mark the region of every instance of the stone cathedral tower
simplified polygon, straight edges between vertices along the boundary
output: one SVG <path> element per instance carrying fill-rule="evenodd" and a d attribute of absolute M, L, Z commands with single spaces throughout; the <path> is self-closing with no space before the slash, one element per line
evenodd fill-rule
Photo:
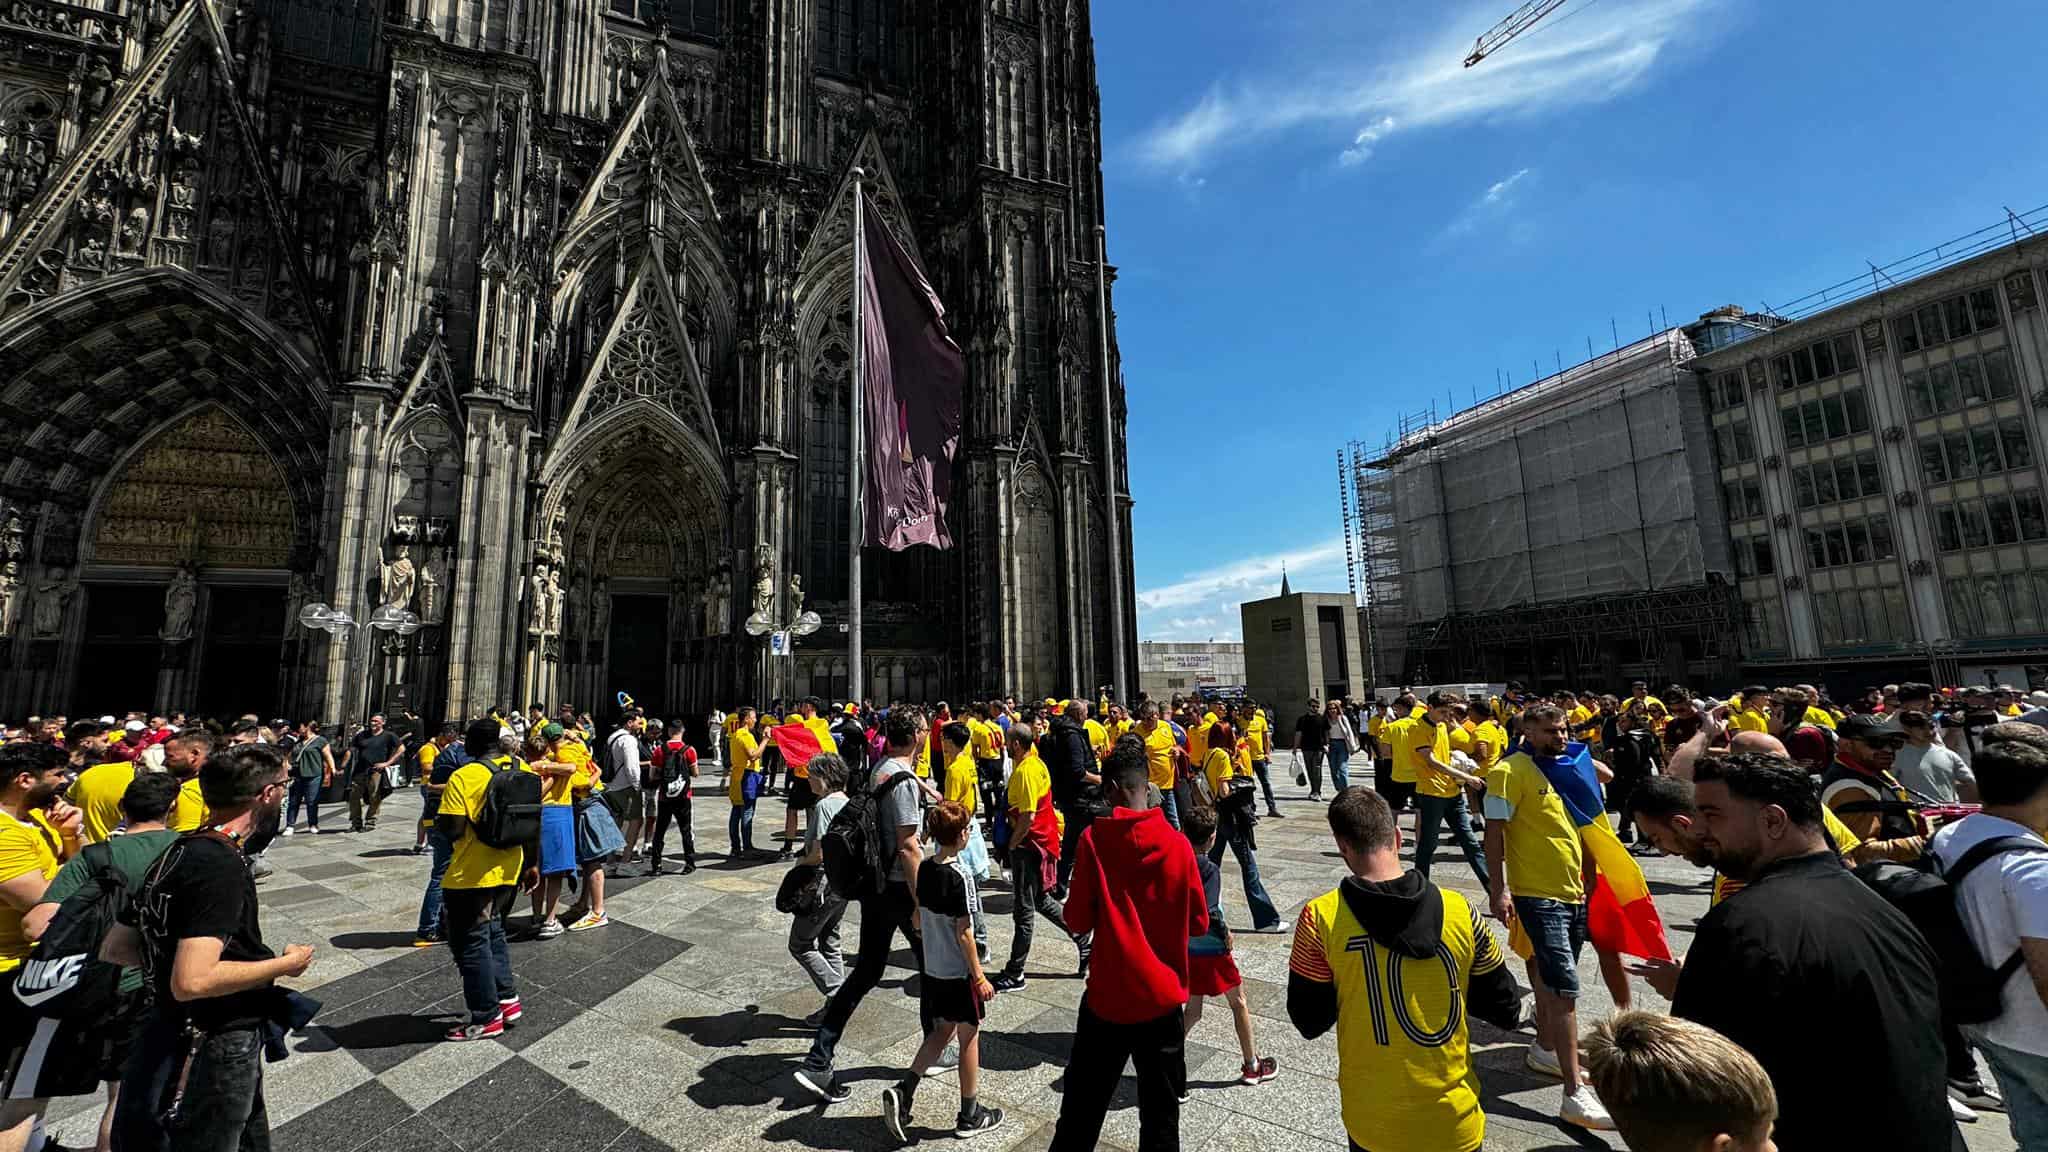
<path fill-rule="evenodd" d="M 1113 644 L 1136 656 L 1130 572 L 1109 570 L 1109 532 L 1129 543 L 1122 379 L 1095 292 L 1102 206 L 1100 116 L 1087 0 L 14 0 L 0 22 L 0 713 L 175 708 L 337 718 L 406 705 L 430 720 L 540 700 L 601 709 L 620 688 L 664 712 L 776 695 L 844 693 L 852 168 L 861 167 L 888 223 L 929 268 L 970 365 L 952 552 L 868 553 L 866 680 L 875 699 L 1088 692 L 1109 680 Z M 740 625 L 758 604 L 785 618 L 800 601 L 825 622 L 789 659 L 770 660 Z M 414 612 L 418 631 L 310 631 L 297 618 L 314 601 L 368 621 L 381 604 Z M 1109 348 L 1114 459 L 1103 460 L 1101 348 Z M 1125 635 L 1111 635 L 1110 597 L 1124 601 Z"/>

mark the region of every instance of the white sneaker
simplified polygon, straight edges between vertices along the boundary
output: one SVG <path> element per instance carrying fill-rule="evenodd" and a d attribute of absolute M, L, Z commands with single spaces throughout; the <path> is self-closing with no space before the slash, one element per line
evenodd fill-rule
<path fill-rule="evenodd" d="M 294 829 L 290 826 L 286 826 L 280 830 L 280 836 L 287 837 L 294 835 Z"/>
<path fill-rule="evenodd" d="M 1956 1099 L 1952 1096 L 1947 1096 L 1952 1115 L 1955 1120 L 1962 1123 L 1976 1123 L 1979 1119 L 1978 1113 L 1968 1105 Z"/>
<path fill-rule="evenodd" d="M 1561 1066 L 1555 1053 L 1545 1048 L 1538 1042 L 1531 1042 L 1525 1057 L 1525 1066 L 1528 1070 L 1553 1077 L 1562 1077 Z"/>
<path fill-rule="evenodd" d="M 1591 1086 L 1582 1084 L 1577 1090 L 1566 1094 L 1563 1099 L 1560 1116 L 1566 1122 L 1590 1129 L 1605 1131 L 1616 1130 L 1614 1122 Z"/>

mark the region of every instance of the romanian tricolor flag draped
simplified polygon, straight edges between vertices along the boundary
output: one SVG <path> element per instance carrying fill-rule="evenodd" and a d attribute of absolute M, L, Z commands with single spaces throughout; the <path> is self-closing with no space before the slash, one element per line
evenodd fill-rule
<path fill-rule="evenodd" d="M 799 719 L 770 729 L 774 744 L 780 751 L 786 763 L 793 769 L 805 768 L 811 759 L 823 750 L 822 743 L 817 733 Z"/>
<path fill-rule="evenodd" d="M 1562 756 L 1543 756 L 1520 748 L 1537 765 L 1560 797 L 1577 826 L 1580 839 L 1597 871 L 1588 894 L 1588 936 L 1596 949 L 1666 962 L 1673 959 L 1657 909 L 1642 871 L 1606 819 L 1600 784 L 1587 746 L 1571 741 Z M 1510 945 L 1521 956 L 1530 952 L 1520 924 L 1515 925 Z"/>

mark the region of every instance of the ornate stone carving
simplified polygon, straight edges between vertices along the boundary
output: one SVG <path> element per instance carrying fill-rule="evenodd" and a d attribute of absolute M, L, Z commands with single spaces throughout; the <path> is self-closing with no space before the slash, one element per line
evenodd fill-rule
<path fill-rule="evenodd" d="M 529 583 L 529 618 L 528 631 L 530 635 L 541 636 L 550 634 L 549 622 L 550 602 L 550 578 L 552 570 L 543 564 L 536 564 L 532 567 Z"/>
<path fill-rule="evenodd" d="M 165 594 L 164 607 L 164 621 L 159 632 L 159 638 L 167 642 L 176 643 L 189 640 L 192 636 L 197 594 L 196 574 L 190 565 L 180 565 L 174 574 Z"/>
<path fill-rule="evenodd" d="M 1899 492 L 1895 498 L 1895 502 L 1899 507 L 1908 508 L 1916 506 L 1919 502 L 1919 497 L 1914 491 L 1907 489 Z"/>
<path fill-rule="evenodd" d="M 732 575 L 728 565 L 722 561 L 713 580 L 709 605 L 710 615 L 707 627 L 707 635 L 719 636 L 727 634 L 730 626 L 732 598 Z"/>
<path fill-rule="evenodd" d="M 1881 436 L 1885 443 L 1897 443 L 1905 440 L 1907 433 L 1903 427 L 1896 425 L 1889 425 L 1883 429 Z"/>
<path fill-rule="evenodd" d="M 285 568 L 295 530 L 293 500 L 275 459 L 242 423 L 218 407 L 208 407 L 151 438 L 125 467 L 108 492 L 95 528 L 92 558 L 100 562 L 168 566 L 182 562 L 221 568 Z"/>
<path fill-rule="evenodd" d="M 2037 307 L 2037 297 L 2033 273 L 2025 268 L 2009 273 L 2003 281 L 2009 305 L 2014 312 L 2029 311 Z"/>
<path fill-rule="evenodd" d="M 793 621 L 804 612 L 805 595 L 801 573 L 791 573 L 787 590 L 789 620 Z"/>
<path fill-rule="evenodd" d="M 425 559 L 418 572 L 418 614 L 423 625 L 433 626 L 444 623 L 448 588 L 448 570 L 445 548 L 433 547 L 427 549 Z"/>
<path fill-rule="evenodd" d="M 1910 562 L 1907 569 L 1910 574 L 1916 577 L 1924 577 L 1932 573 L 1933 569 L 1931 562 L 1924 558 L 1917 558 Z"/>
<path fill-rule="evenodd" d="M 1778 471 L 1782 466 L 1783 462 L 1782 457 L 1776 454 L 1772 454 L 1765 457 L 1762 463 L 1766 471 Z"/>
<path fill-rule="evenodd" d="M 1804 590 L 1805 582 L 1802 576 L 1795 574 L 1786 577 L 1783 582 L 1785 587 L 1789 590 L 1794 591 Z"/>
<path fill-rule="evenodd" d="M 1882 353 L 1886 347 L 1885 324 L 1880 320 L 1866 320 L 1861 326 L 1860 330 L 1863 347 L 1867 353 L 1874 355 Z"/>
<path fill-rule="evenodd" d="M 755 615 L 765 615 L 772 609 L 775 590 L 773 549 L 767 543 L 761 543 L 755 547 L 753 560 L 754 576 L 751 610 Z"/>
<path fill-rule="evenodd" d="M 407 548 L 401 546 L 393 560 L 382 565 L 380 576 L 380 605 L 387 607 L 409 608 L 414 594 L 417 578 L 417 571 Z"/>
<path fill-rule="evenodd" d="M 1787 529 L 1791 527 L 1793 522 L 1792 516 L 1788 513 L 1783 512 L 1779 512 L 1772 517 L 1772 522 L 1774 526 L 1780 529 Z"/>
<path fill-rule="evenodd" d="M 21 582 L 21 562 L 11 558 L 0 563 L 0 641 L 12 636 L 16 605 L 20 596 Z"/>
<path fill-rule="evenodd" d="M 1744 369 L 1749 390 L 1754 393 L 1762 393 L 1768 390 L 1768 381 L 1764 361 L 1759 357 L 1752 357 L 1744 362 Z"/>

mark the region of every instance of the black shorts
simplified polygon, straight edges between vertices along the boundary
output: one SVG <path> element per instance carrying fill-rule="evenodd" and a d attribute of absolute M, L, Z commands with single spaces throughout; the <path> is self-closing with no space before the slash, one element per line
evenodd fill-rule
<path fill-rule="evenodd" d="M 931 1019 L 978 1026 L 985 1016 L 985 1006 L 968 979 L 943 979 L 926 974 L 921 977 L 921 1005 Z"/>
<path fill-rule="evenodd" d="M 805 779 L 791 779 L 785 798 L 788 809 L 796 811 L 807 811 L 814 806 L 817 798 Z"/>

